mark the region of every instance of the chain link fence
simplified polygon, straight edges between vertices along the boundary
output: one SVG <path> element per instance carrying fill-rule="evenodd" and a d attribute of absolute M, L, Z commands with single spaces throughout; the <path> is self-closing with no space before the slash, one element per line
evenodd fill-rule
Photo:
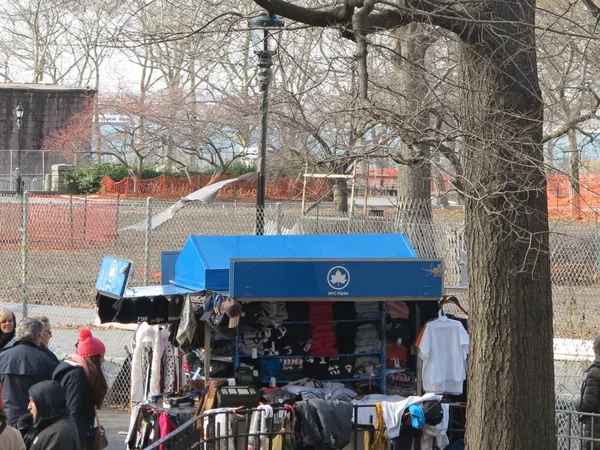
<path fill-rule="evenodd" d="M 104 369 L 110 385 L 109 402 L 127 405 L 129 394 L 128 362 L 133 331 L 129 329 L 109 329 L 96 325 L 94 286 L 102 257 L 110 255 L 133 261 L 129 285 L 161 284 L 160 259 L 162 251 L 179 251 L 189 235 L 254 235 L 257 219 L 255 205 L 226 203 L 206 205 L 190 202 L 175 208 L 173 202 L 110 200 L 95 197 L 51 196 L 0 196 L 0 272 L 1 276 L 0 307 L 8 307 L 20 317 L 24 314 L 49 316 L 55 333 L 49 347 L 61 357 L 73 353 L 78 331 L 82 326 L 92 326 L 95 335 L 106 343 L 108 361 Z M 578 396 L 583 373 L 593 355 L 589 339 L 600 332 L 600 287 L 599 283 L 600 241 L 597 223 L 553 222 L 550 242 L 551 252 L 555 332 L 557 405 L 570 410 Z M 297 203 L 268 204 L 264 214 L 265 234 L 406 233 L 421 257 L 442 257 L 445 261 L 445 284 L 450 287 L 448 293 L 458 297 L 464 309 L 468 310 L 464 217 L 461 210 L 435 210 L 430 221 L 427 208 L 414 204 L 410 214 L 392 207 L 362 209 L 346 214 L 335 213 L 330 206 L 317 206 L 304 215 Z M 173 217 L 160 224 L 152 220 L 162 213 L 162 217 Z M 460 317 L 463 313 L 449 305 L 450 311 Z"/>

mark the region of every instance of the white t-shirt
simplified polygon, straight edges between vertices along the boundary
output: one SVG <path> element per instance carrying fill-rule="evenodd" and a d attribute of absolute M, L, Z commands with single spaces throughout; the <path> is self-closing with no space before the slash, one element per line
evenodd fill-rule
<path fill-rule="evenodd" d="M 419 345 L 420 355 L 423 361 L 422 377 L 424 390 L 440 394 L 444 393 L 456 395 L 463 394 L 463 383 L 466 378 L 466 361 L 468 353 L 469 337 L 462 324 L 458 321 L 442 317 L 432 321 L 427 324 Z"/>

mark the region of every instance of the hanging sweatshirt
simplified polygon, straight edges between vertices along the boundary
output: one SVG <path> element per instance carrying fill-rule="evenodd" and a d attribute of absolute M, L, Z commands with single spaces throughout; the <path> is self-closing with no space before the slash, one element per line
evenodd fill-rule
<path fill-rule="evenodd" d="M 459 395 L 463 393 L 463 383 L 466 378 L 466 361 L 468 353 L 469 337 L 462 324 L 458 321 L 443 316 L 428 323 L 418 344 L 423 362 L 422 376 L 424 391 L 440 394 L 445 394 Z"/>

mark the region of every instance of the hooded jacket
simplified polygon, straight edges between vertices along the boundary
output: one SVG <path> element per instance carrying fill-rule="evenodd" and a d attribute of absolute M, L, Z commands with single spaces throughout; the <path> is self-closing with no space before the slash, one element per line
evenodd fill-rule
<path fill-rule="evenodd" d="M 61 384 L 65 390 L 67 406 L 75 423 L 80 443 L 84 449 L 93 443 L 94 435 L 95 410 L 89 395 L 88 381 L 84 370 L 81 366 L 72 364 L 66 361 L 62 361 L 58 366 L 54 372 L 52 379 Z"/>
<path fill-rule="evenodd" d="M 66 397 L 64 389 L 60 384 L 54 381 L 44 381 L 35 385 L 29 389 L 29 395 L 36 406 L 37 410 L 37 414 L 33 423 L 33 430 L 35 434 L 30 450 L 80 450 L 79 440 L 76 429 L 66 404 Z"/>
<path fill-rule="evenodd" d="M 576 406 L 576 410 L 580 412 L 600 414 L 600 358 L 596 358 L 590 367 L 588 368 L 586 378 L 582 386 L 581 397 Z M 596 439 L 600 439 L 600 417 L 594 419 L 593 430 L 591 418 L 583 416 L 583 437 L 592 437 Z M 594 448 L 591 441 L 586 441 L 583 445 L 584 449 L 588 450 L 592 448 L 596 449 L 600 449 L 600 443 L 594 443 Z"/>
<path fill-rule="evenodd" d="M 330 450 L 341 449 L 347 446 L 350 442 L 352 431 L 352 423 L 353 405 L 347 402 L 337 401 L 328 401 L 320 399 L 312 399 L 305 401 L 295 403 L 296 419 L 297 449 L 311 449 Z"/>
<path fill-rule="evenodd" d="M 3 386 L 2 395 L 5 405 L 5 410 L 8 416 L 8 424 L 14 426 L 22 415 L 26 414 L 29 401 L 28 390 L 35 384 L 45 380 L 50 380 L 57 364 L 51 357 L 32 342 L 24 341 L 17 341 L 14 346 L 0 352 L 0 381 Z"/>

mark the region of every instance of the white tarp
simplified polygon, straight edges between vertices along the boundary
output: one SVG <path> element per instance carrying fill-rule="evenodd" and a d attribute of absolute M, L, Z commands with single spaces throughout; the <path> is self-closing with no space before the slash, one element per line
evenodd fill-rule
<path fill-rule="evenodd" d="M 174 217 L 176 213 L 180 211 L 185 205 L 185 203 L 192 201 L 199 201 L 203 203 L 210 203 L 214 202 L 220 189 L 225 186 L 234 182 L 247 179 L 256 176 L 256 172 L 252 172 L 237 178 L 229 179 L 220 181 L 204 187 L 184 197 L 165 210 L 152 216 L 150 228 L 153 230 L 162 225 Z M 124 228 L 117 231 L 122 231 L 133 230 L 142 232 L 147 230 L 147 221 L 142 221 Z"/>

